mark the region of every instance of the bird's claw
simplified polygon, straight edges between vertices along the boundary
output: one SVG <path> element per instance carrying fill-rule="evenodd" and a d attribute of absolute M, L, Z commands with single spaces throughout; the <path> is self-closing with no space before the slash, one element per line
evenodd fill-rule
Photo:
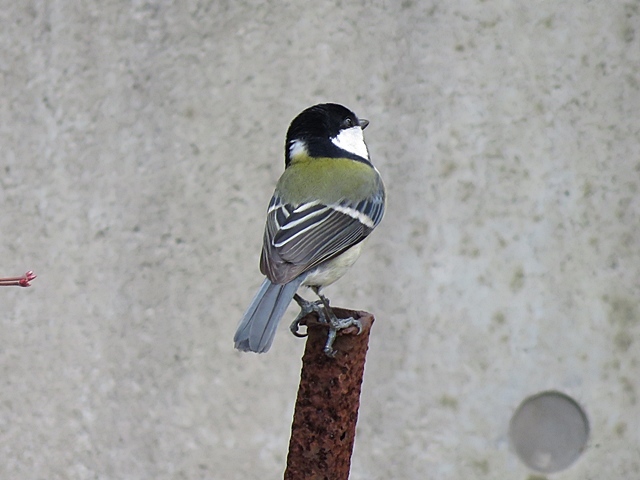
<path fill-rule="evenodd" d="M 346 329 L 352 326 L 357 326 L 359 335 L 363 330 L 362 323 L 358 320 L 351 317 L 342 319 L 338 319 L 332 311 L 332 317 L 329 322 L 329 333 L 323 350 L 326 355 L 330 357 L 335 357 L 337 351 L 333 348 L 333 344 L 339 331 Z"/>
<path fill-rule="evenodd" d="M 311 313 L 315 313 L 318 315 L 320 322 L 326 323 L 326 317 L 323 303 L 321 301 L 311 302 L 308 301 L 296 294 L 294 297 L 295 300 L 301 308 L 300 312 L 291 324 L 289 328 L 293 335 L 299 338 L 303 338 L 307 336 L 307 333 L 301 333 L 299 332 L 301 320 Z"/>
<path fill-rule="evenodd" d="M 300 325 L 300 319 L 296 318 L 290 325 L 289 329 L 293 335 L 299 338 L 303 338 L 309 335 L 306 332 L 302 333 L 299 331 Z"/>
<path fill-rule="evenodd" d="M 326 355 L 334 358 L 337 352 L 333 347 L 338 332 L 353 326 L 358 327 L 358 335 L 362 332 L 363 327 L 360 321 L 352 317 L 340 319 L 334 313 L 329 304 L 329 299 L 323 295 L 316 289 L 315 292 L 319 296 L 320 300 L 313 302 L 309 302 L 297 294 L 294 295 L 294 299 L 300 307 L 301 311 L 291 324 L 290 329 L 294 336 L 299 337 L 306 337 L 308 334 L 299 332 L 300 324 L 301 320 L 309 314 L 316 313 L 320 322 L 326 324 L 329 328 L 327 339 L 323 350 Z"/>

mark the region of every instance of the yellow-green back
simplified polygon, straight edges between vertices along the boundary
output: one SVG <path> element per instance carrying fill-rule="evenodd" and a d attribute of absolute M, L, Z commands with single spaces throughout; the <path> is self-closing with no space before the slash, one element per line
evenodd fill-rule
<path fill-rule="evenodd" d="M 306 155 L 297 155 L 283 174 L 277 185 L 277 191 L 286 203 L 297 204 L 322 198 L 324 203 L 337 203 L 346 199 L 355 202 L 365 199 L 378 189 L 381 181 L 377 172 L 372 166 L 366 163 L 345 158 L 312 158 Z M 281 194 L 286 191 L 286 195 Z"/>

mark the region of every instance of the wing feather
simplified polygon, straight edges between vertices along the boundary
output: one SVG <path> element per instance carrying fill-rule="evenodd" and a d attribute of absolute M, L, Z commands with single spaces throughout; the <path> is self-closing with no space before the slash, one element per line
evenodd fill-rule
<path fill-rule="evenodd" d="M 261 258 L 261 271 L 274 283 L 287 283 L 302 273 L 338 255 L 365 239 L 381 220 L 384 213 L 384 190 L 378 195 L 355 203 L 346 201 L 333 205 L 324 205 L 318 202 L 308 202 L 295 206 L 284 203 L 275 195 L 270 204 L 268 213 Z"/>

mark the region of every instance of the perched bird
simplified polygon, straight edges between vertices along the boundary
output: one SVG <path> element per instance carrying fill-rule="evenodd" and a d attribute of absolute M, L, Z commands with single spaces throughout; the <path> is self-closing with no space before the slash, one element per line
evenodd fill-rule
<path fill-rule="evenodd" d="M 291 326 L 291 330 L 298 336 L 305 336 L 297 333 L 299 320 L 310 312 L 317 312 L 321 320 L 329 323 L 329 336 L 324 351 L 329 355 L 334 354 L 332 344 L 337 331 L 352 325 L 361 326 L 355 319 L 337 319 L 320 289 L 338 280 L 358 258 L 363 241 L 381 221 L 385 207 L 385 189 L 379 173 L 370 161 L 368 149 L 364 141 L 363 131 L 369 123 L 342 105 L 329 103 L 312 106 L 300 113 L 292 122 L 287 133 L 285 149 L 285 169 L 279 180 L 268 208 L 260 264 L 260 270 L 266 277 L 239 324 L 234 339 L 236 349 L 261 353 L 268 351 L 272 343 L 280 320 L 293 298 L 303 309 Z M 296 293 L 301 285 L 310 286 L 321 300 L 309 303 Z"/>

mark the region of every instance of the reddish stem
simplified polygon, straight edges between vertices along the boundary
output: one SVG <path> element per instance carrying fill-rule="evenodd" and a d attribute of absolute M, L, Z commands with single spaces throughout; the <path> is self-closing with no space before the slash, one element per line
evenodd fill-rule
<path fill-rule="evenodd" d="M 27 287 L 31 286 L 29 283 L 37 277 L 33 271 L 27 271 L 23 276 L 19 277 L 12 277 L 0 278 L 0 286 L 14 286 Z"/>

